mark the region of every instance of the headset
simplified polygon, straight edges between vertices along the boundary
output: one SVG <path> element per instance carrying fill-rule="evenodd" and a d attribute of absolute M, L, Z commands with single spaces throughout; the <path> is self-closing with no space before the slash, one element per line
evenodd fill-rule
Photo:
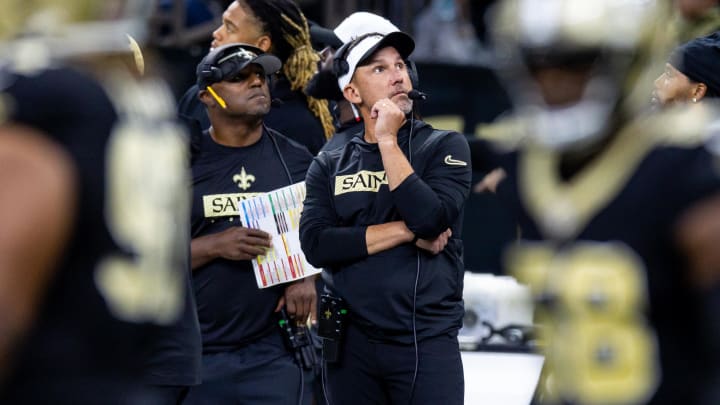
<path fill-rule="evenodd" d="M 212 50 L 198 65 L 196 73 L 199 80 L 215 83 L 221 81 L 229 74 L 237 70 L 247 61 L 265 53 L 262 49 L 249 45 L 228 44 Z M 237 54 L 242 54 L 243 58 L 236 58 Z"/>
<path fill-rule="evenodd" d="M 247 61 L 265 53 L 264 51 L 259 48 L 245 44 L 227 44 L 213 50 L 201 61 L 196 70 L 198 88 L 207 90 L 223 109 L 227 108 L 227 102 L 212 89 L 211 84 L 216 83 L 221 81 L 233 72 L 239 71 L 240 69 Z M 267 74 L 266 78 L 269 89 L 272 89 L 272 74 Z"/>
<path fill-rule="evenodd" d="M 215 49 L 203 59 L 197 68 L 197 78 L 207 82 L 218 82 L 235 70 L 239 70 L 240 66 L 247 61 L 265 53 L 265 52 L 258 48 L 253 46 L 244 44 L 240 45 L 236 44 L 228 44 Z M 238 54 L 245 56 L 242 58 L 237 58 Z"/>
<path fill-rule="evenodd" d="M 334 54 L 332 68 L 333 74 L 338 78 L 348 73 L 349 71 L 349 65 L 347 61 L 350 51 L 365 39 L 369 37 L 378 36 L 384 36 L 383 34 L 375 32 L 367 33 L 357 37 L 341 46 Z M 414 61 L 405 59 L 405 61 L 409 77 L 413 88 L 419 87 L 419 78 Z"/>
<path fill-rule="evenodd" d="M 343 76 L 349 72 L 349 65 L 347 61 L 347 58 L 351 50 L 361 43 L 365 39 L 372 36 L 382 36 L 382 34 L 375 32 L 374 32 L 361 35 L 344 44 L 335 51 L 333 59 L 332 70 L 336 77 Z"/>

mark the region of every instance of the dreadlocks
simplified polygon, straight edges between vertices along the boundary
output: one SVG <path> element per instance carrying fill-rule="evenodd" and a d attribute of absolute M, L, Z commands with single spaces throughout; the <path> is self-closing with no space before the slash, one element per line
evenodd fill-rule
<path fill-rule="evenodd" d="M 262 26 L 263 31 L 269 35 L 272 41 L 272 51 L 283 63 L 282 73 L 289 80 L 292 91 L 304 89 L 315 72 L 319 56 L 312 48 L 307 20 L 297 5 L 289 0 L 236 0 L 242 5 L 248 6 Z M 309 110 L 320 120 L 326 139 L 330 138 L 335 131 L 327 100 L 318 99 L 306 96 Z"/>

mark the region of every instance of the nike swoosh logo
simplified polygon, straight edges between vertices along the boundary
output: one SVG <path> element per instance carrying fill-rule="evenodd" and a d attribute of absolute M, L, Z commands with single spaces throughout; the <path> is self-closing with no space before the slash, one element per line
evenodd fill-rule
<path fill-rule="evenodd" d="M 459 160 L 452 159 L 452 155 L 447 155 L 444 159 L 444 163 L 448 165 L 459 166 L 467 166 L 467 162 Z"/>

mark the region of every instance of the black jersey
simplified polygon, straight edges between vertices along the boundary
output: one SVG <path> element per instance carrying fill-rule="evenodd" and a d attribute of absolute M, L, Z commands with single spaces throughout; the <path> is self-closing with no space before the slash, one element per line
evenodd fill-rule
<path fill-rule="evenodd" d="M 132 119 L 108 96 L 111 92 L 86 74 L 70 68 L 49 68 L 24 75 L 4 71 L 2 95 L 12 100 L 9 120 L 40 130 L 66 150 L 75 166 L 79 188 L 71 238 L 50 284 L 34 326 L 24 339 L 0 397 L 0 402 L 17 403 L 47 402 L 56 403 L 131 403 L 134 387 L 140 387 L 150 345 L 158 342 L 160 325 L 174 322 L 181 307 L 189 244 L 183 240 L 184 221 L 177 215 L 187 215 L 189 203 L 183 196 L 186 190 L 184 161 L 186 145 L 174 125 L 137 116 Z M 133 84 L 123 86 L 124 98 L 140 88 Z M 146 237 L 148 229 L 153 229 L 152 238 Z M 154 165 L 151 173 L 142 170 Z M 148 193 L 148 185 L 158 193 Z M 192 351 L 192 346 L 180 349 Z"/>
<path fill-rule="evenodd" d="M 153 338 L 148 340 L 141 352 L 143 361 L 143 374 L 142 381 L 147 384 L 158 386 L 192 386 L 201 383 L 201 365 L 202 343 L 194 295 L 191 286 L 191 278 L 189 267 L 184 282 L 186 286 L 183 295 L 183 302 L 180 317 L 173 323 L 162 327 L 154 328 Z"/>
<path fill-rule="evenodd" d="M 720 191 L 720 178 L 715 158 L 703 147 L 662 143 L 662 136 L 643 132 L 641 126 L 621 134 L 589 165 L 566 181 L 561 178 L 559 156 L 548 151 L 531 147 L 508 156 L 508 176 L 497 191 L 513 206 L 522 232 L 522 241 L 507 253 L 508 269 L 522 281 L 528 283 L 541 300 L 538 315 L 544 337 L 548 338 L 546 370 L 553 384 L 550 390 L 578 403 L 614 403 L 701 404 L 702 387 L 708 375 L 715 375 L 719 366 L 707 360 L 718 356 L 707 342 L 720 338 L 705 335 L 716 328 L 706 328 L 700 315 L 705 310 L 699 305 L 698 291 L 690 286 L 687 266 L 674 238 L 674 224 L 695 201 Z M 547 392 L 548 404 L 558 398 Z"/>
<path fill-rule="evenodd" d="M 206 130 L 200 138 L 192 164 L 193 182 L 192 238 L 223 231 L 233 226 L 240 226 L 238 201 L 304 180 L 306 172 L 312 158 L 306 148 L 271 130 L 264 129 L 262 137 L 255 144 L 245 147 L 228 147 L 215 143 Z M 193 283 L 203 338 L 203 352 L 208 353 L 235 349 L 277 329 L 272 315 L 285 286 L 258 289 L 250 261 L 235 261 L 219 258 L 193 270 Z"/>

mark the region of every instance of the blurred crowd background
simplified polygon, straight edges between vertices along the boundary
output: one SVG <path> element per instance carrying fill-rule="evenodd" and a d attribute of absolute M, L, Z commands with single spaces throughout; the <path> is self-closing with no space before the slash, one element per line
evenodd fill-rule
<path fill-rule="evenodd" d="M 417 43 L 413 58 L 419 65 L 424 90 L 433 96 L 424 106 L 423 115 L 460 115 L 462 122 L 451 122 L 455 126 L 460 125 L 464 132 L 473 133 L 477 124 L 491 121 L 509 107 L 507 99 L 489 69 L 491 65 L 487 50 L 487 32 L 485 14 L 495 0 L 357 0 L 347 1 L 317 0 L 297 1 L 310 23 L 332 28 L 354 11 L 369 11 L 386 17 L 402 30 L 412 35 Z M 195 81 L 194 67 L 206 53 L 210 43 L 212 31 L 220 24 L 222 12 L 233 0 L 162 0 L 153 21 L 155 43 L 161 48 L 174 76 L 169 79 L 178 96 Z M 473 94 L 463 94 L 464 90 Z"/>

